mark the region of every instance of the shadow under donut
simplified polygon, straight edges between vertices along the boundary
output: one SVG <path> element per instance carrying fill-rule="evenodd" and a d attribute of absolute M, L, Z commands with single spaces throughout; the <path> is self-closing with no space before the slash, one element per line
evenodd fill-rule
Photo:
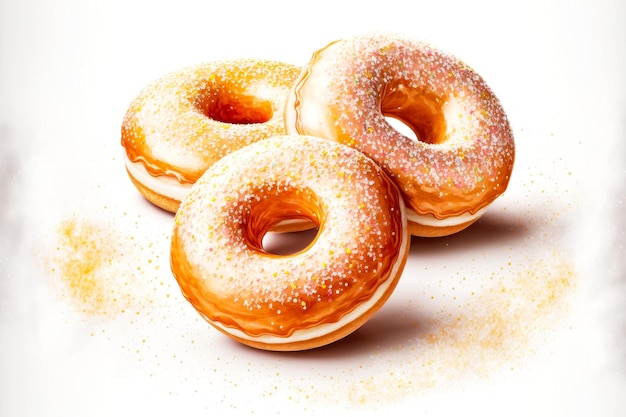
<path fill-rule="evenodd" d="M 327 345 L 308 350 L 288 352 L 255 350 L 242 345 L 240 349 L 245 349 L 256 354 L 269 355 L 274 358 L 279 358 L 291 361 L 342 361 L 348 359 L 365 358 L 375 354 L 399 349 L 407 345 L 413 340 L 418 340 L 433 332 L 433 328 L 429 328 L 425 319 L 414 317 L 406 317 L 406 312 L 387 306 L 379 311 L 367 322 L 357 330 L 344 338 Z M 233 345 L 238 343 L 232 340 Z"/>
<path fill-rule="evenodd" d="M 409 256 L 427 257 L 452 251 L 458 254 L 469 251 L 474 251 L 519 244 L 530 238 L 535 232 L 540 219 L 534 219 L 514 213 L 508 213 L 487 212 L 475 223 L 468 228 L 456 234 L 437 238 L 428 238 L 412 237 L 410 252 Z"/>

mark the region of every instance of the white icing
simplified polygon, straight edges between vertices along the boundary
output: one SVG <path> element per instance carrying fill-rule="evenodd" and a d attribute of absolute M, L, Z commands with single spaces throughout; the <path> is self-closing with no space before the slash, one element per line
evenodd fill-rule
<path fill-rule="evenodd" d="M 128 171 L 136 180 L 147 188 L 159 194 L 178 201 L 182 201 L 189 192 L 191 188 L 192 184 L 186 183 L 181 183 L 176 179 L 172 177 L 164 175 L 158 176 L 154 176 L 149 173 L 142 162 L 133 162 L 129 160 L 127 155 L 124 153 L 125 164 Z"/>
<path fill-rule="evenodd" d="M 407 216 L 409 221 L 415 223 L 427 226 L 438 227 L 446 227 L 459 225 L 477 219 L 482 216 L 486 209 L 486 206 L 473 214 L 469 213 L 464 213 L 458 216 L 449 217 L 442 219 L 438 219 L 430 214 L 423 215 L 415 213 L 413 210 L 407 208 Z"/>
<path fill-rule="evenodd" d="M 315 72 L 310 71 L 307 67 L 306 73 L 302 74 L 302 78 L 295 84 L 287 99 L 284 116 L 285 122 L 285 127 L 287 134 L 302 134 L 298 130 L 298 126 L 306 126 L 308 136 L 309 135 L 336 140 L 336 133 L 334 127 L 326 121 L 327 116 L 326 111 L 328 104 L 324 95 L 324 87 L 330 83 L 330 76 L 332 68 L 328 64 L 332 61 L 323 59 L 316 62 L 317 68 Z M 320 56 L 313 58 L 316 60 L 329 51 L 336 47 L 336 44 L 331 44 L 325 49 L 316 53 Z M 299 101 L 301 96 L 307 99 L 296 104 L 296 101 Z"/>

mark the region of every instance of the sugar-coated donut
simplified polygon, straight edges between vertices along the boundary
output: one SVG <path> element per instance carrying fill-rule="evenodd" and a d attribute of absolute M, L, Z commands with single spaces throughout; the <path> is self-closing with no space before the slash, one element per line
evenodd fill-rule
<path fill-rule="evenodd" d="M 424 43 L 393 34 L 370 34 L 334 42 L 316 52 L 292 89 L 284 110 L 287 134 L 307 134 L 334 140 L 358 149 L 380 164 L 399 187 L 407 207 L 410 234 L 420 236 L 443 236 L 462 230 L 478 219 L 492 201 L 504 192 L 508 185 L 514 161 L 514 140 L 508 119 L 499 101 L 479 75 L 461 61 Z M 399 119 L 415 133 L 417 141 L 402 134 L 391 126 L 386 117 Z"/>
<path fill-rule="evenodd" d="M 245 59 L 204 63 L 172 72 L 148 85 L 130 104 L 122 124 L 121 142 L 125 150 L 125 163 L 130 178 L 139 191 L 151 202 L 174 213 L 192 185 L 208 167 L 227 154 L 252 142 L 275 135 L 284 134 L 283 110 L 286 96 L 301 68 L 281 62 Z"/>
<path fill-rule="evenodd" d="M 309 136 L 279 136 L 252 144 L 226 156 L 206 171 L 183 201 L 176 215 L 171 247 L 171 267 L 184 295 L 205 319 L 217 329 L 244 344 L 267 350 L 304 350 L 328 344 L 353 332 L 378 310 L 393 291 L 406 261 L 410 238 L 403 201 L 395 185 L 376 163 L 360 152 L 335 142 Z M 266 252 L 263 246 L 263 237 L 276 223 L 288 219 L 304 219 L 318 225 L 317 235 L 306 248 L 296 253 L 282 256 Z"/>

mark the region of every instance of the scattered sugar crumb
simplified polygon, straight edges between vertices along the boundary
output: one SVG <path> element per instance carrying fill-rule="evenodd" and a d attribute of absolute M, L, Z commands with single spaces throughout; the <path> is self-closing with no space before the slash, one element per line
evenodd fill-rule
<path fill-rule="evenodd" d="M 131 230 L 127 232 L 112 222 L 102 222 L 72 214 L 60 222 L 54 233 L 55 246 L 46 255 L 46 265 L 62 296 L 70 301 L 76 309 L 88 315 L 113 316 L 128 312 L 137 314 L 155 301 L 145 289 L 145 284 L 159 274 L 161 254 L 156 251 L 153 243 L 136 239 Z"/>
<path fill-rule="evenodd" d="M 307 383 L 314 386 L 307 387 L 292 380 L 284 386 L 294 386 L 291 401 L 312 403 L 321 398 L 325 403 L 346 404 L 356 407 L 365 406 L 369 407 L 399 401 L 424 391 L 476 377 L 486 378 L 497 372 L 514 368 L 537 347 L 539 339 L 556 327 L 568 308 L 570 298 L 576 289 L 577 274 L 572 264 L 554 255 L 547 258 L 529 260 L 529 267 L 517 273 L 511 282 L 500 281 L 490 288 L 472 296 L 466 305 L 454 314 L 439 314 L 430 318 L 424 326 L 428 331 L 398 346 L 394 355 L 377 355 L 355 369 L 333 375 L 324 375 L 320 384 L 307 379 Z"/>

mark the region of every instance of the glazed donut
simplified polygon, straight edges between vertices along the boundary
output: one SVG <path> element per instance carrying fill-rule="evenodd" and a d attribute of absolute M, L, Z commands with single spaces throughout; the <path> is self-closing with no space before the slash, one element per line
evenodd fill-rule
<path fill-rule="evenodd" d="M 252 144 L 223 158 L 205 172 L 183 201 L 176 215 L 171 247 L 171 268 L 184 296 L 211 325 L 240 343 L 266 350 L 304 350 L 328 344 L 353 332 L 378 310 L 393 291 L 405 264 L 410 241 L 404 205 L 397 188 L 380 167 L 360 152 L 332 141 L 303 136 L 280 136 Z M 263 238 L 273 225 L 285 219 L 305 219 L 318 225 L 318 233 L 308 247 L 294 254 L 280 255 L 269 253 L 263 248 Z"/>
<path fill-rule="evenodd" d="M 121 142 L 125 150 L 125 165 L 131 180 L 138 190 L 152 203 L 174 213 L 192 185 L 208 167 L 227 154 L 250 143 L 272 136 L 284 133 L 283 110 L 287 93 L 302 68 L 279 62 L 243 59 L 210 62 L 172 72 L 148 85 L 131 103 L 124 117 L 121 132 Z"/>
<path fill-rule="evenodd" d="M 484 212 L 486 207 L 507 188 L 514 161 L 514 140 L 508 119 L 499 101 L 479 75 L 459 60 L 418 41 L 391 34 L 371 34 L 333 42 L 315 53 L 290 92 L 285 109 L 286 132 L 304 134 L 327 138 L 360 150 L 379 164 L 394 181 L 402 193 L 407 209 L 410 233 L 417 236 L 443 236 L 460 231 L 476 221 Z M 412 139 L 393 128 L 386 117 L 398 119 L 415 133 L 417 140 Z"/>

